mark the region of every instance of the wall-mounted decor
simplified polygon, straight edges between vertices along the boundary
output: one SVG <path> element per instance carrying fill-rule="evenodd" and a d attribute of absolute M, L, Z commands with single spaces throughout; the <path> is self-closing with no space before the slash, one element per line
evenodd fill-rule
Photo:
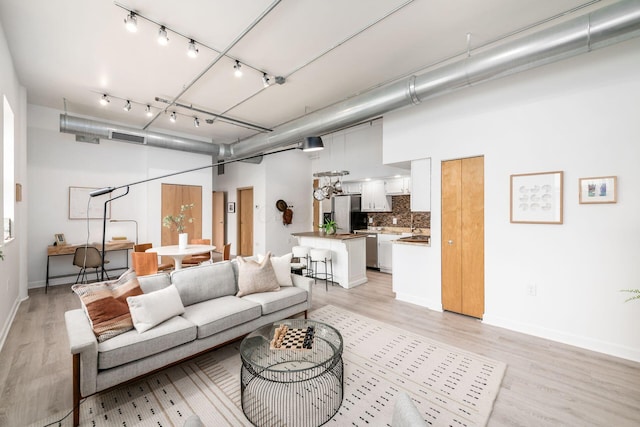
<path fill-rule="evenodd" d="M 579 204 L 585 204 L 610 203 L 617 203 L 617 176 L 607 176 L 605 177 L 599 177 L 579 178 Z"/>
<path fill-rule="evenodd" d="M 510 188 L 511 192 L 510 219 L 511 223 L 563 224 L 563 171 L 557 171 L 551 172 L 522 174 L 511 175 Z"/>
<path fill-rule="evenodd" d="M 110 194 L 105 194 L 100 196 L 90 197 L 89 194 L 98 188 L 78 187 L 69 187 L 69 219 L 103 219 L 104 209 L 104 202 L 109 200 Z M 107 207 L 107 212 L 106 219 L 111 218 L 111 203 Z"/>
<path fill-rule="evenodd" d="M 228 202 L 227 205 L 227 212 L 230 213 L 235 213 L 235 202 Z"/>

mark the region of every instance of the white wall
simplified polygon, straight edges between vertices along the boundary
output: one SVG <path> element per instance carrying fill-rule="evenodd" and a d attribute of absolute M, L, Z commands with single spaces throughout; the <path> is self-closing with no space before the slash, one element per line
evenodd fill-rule
<path fill-rule="evenodd" d="M 467 89 L 384 117 L 384 163 L 432 157 L 432 244 L 427 262 L 432 268 L 428 276 L 416 283 L 416 287 L 429 286 L 440 300 L 440 209 L 441 161 L 479 155 L 485 155 L 485 322 L 602 352 L 640 361 L 640 335 L 636 329 L 640 319 L 640 303 L 623 303 L 627 295 L 618 290 L 640 287 L 640 199 L 635 191 L 640 179 L 640 157 L 638 99 L 640 88 L 640 40 L 636 39 L 565 61 Z M 512 174 L 564 170 L 564 225 L 510 224 L 509 219 L 509 178 Z M 578 205 L 578 178 L 583 177 L 618 175 L 618 204 Z M 537 285 L 537 296 L 528 296 L 524 290 L 527 284 Z"/>
<path fill-rule="evenodd" d="M 118 186 L 183 170 L 211 164 L 210 156 L 107 140 L 97 144 L 76 142 L 74 135 L 59 132 L 59 115 L 62 111 L 31 105 L 28 110 L 28 173 L 30 185 L 29 191 L 32 202 L 29 206 L 28 219 L 29 226 L 28 239 L 30 249 L 28 259 L 29 287 L 44 287 L 46 268 L 46 247 L 53 243 L 54 234 L 63 233 L 68 243 L 102 242 L 102 220 L 68 220 L 68 195 L 70 186 L 100 188 L 110 186 Z M 211 236 L 211 168 L 132 186 L 128 195 L 111 202 L 111 219 L 135 219 L 139 226 L 139 241 L 160 245 L 162 228 L 161 221 L 161 183 L 196 185 L 202 186 L 202 236 Z M 126 236 L 131 240 L 135 240 L 135 225 L 131 223 L 108 223 L 106 231 L 107 241 L 113 236 Z M 51 275 L 78 272 L 72 265 L 72 256 L 51 257 Z M 113 265 L 122 265 L 125 260 L 123 251 L 107 254 Z M 49 284 L 73 282 L 72 277 L 54 280 Z M 118 189 L 113 195 L 122 193 Z"/>
<path fill-rule="evenodd" d="M 29 198 L 26 167 L 26 92 L 20 84 L 16 75 L 2 26 L 0 24 L 0 97 L 6 96 L 14 115 L 14 181 L 23 185 L 23 201 L 15 204 L 14 216 L 15 236 L 13 240 L 2 245 L 2 251 L 6 260 L 0 262 L 0 347 L 1 349 L 20 301 L 27 298 L 27 270 L 25 258 L 27 251 L 27 243 L 26 234 L 27 230 L 26 213 Z M 0 100 L 0 180 L 4 181 L 3 163 L 4 131 L 2 118 L 4 114 L 2 102 Z M 4 218 L 3 203 L 0 202 L 0 218 Z M 0 184 L 0 201 L 3 200 L 3 184 Z"/>

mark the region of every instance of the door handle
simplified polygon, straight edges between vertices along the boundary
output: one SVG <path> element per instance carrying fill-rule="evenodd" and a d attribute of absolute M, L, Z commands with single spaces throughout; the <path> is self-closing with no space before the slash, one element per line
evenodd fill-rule
<path fill-rule="evenodd" d="M 454 243 L 453 240 L 448 240 L 447 244 L 448 243 L 450 245 L 452 245 Z"/>

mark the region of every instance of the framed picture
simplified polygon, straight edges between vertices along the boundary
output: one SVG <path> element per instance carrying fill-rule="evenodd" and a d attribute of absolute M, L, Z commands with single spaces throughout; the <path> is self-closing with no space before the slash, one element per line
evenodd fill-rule
<path fill-rule="evenodd" d="M 79 219 L 83 220 L 90 219 L 103 219 L 104 211 L 104 203 L 111 197 L 110 194 L 105 194 L 100 196 L 90 197 L 90 193 L 99 188 L 77 187 L 69 187 L 69 219 Z M 111 215 L 111 204 L 107 205 L 106 219 L 110 219 Z"/>
<path fill-rule="evenodd" d="M 563 171 L 558 171 L 551 172 L 510 175 L 510 223 L 563 224 Z"/>
<path fill-rule="evenodd" d="M 605 177 L 599 177 L 579 178 L 579 204 L 585 204 L 612 203 L 617 203 L 617 176 L 609 176 Z"/>
<path fill-rule="evenodd" d="M 66 242 L 64 234 L 60 233 L 61 234 L 55 234 L 55 245 L 59 246 L 66 245 Z"/>
<path fill-rule="evenodd" d="M 235 213 L 235 202 L 228 202 L 227 205 L 227 212 L 230 213 Z"/>

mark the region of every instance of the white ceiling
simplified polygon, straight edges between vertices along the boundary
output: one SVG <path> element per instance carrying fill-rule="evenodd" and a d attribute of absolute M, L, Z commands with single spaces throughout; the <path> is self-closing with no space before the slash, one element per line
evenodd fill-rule
<path fill-rule="evenodd" d="M 70 114 L 90 116 L 135 127 L 175 134 L 187 134 L 197 139 L 219 143 L 230 143 L 252 136 L 258 131 L 219 120 L 207 125 L 206 121 L 214 116 L 156 101 L 161 98 L 270 129 L 296 118 L 377 86 L 426 69 L 443 61 L 467 54 L 467 34 L 471 32 L 470 47 L 475 49 L 535 24 L 549 25 L 548 19 L 588 4 L 552 22 L 588 12 L 613 1 L 552 0 L 284 0 L 279 2 L 270 0 L 122 0 L 115 2 L 108 0 L 0 0 L 0 18 L 19 79 L 27 90 L 29 103 L 60 109 L 66 108 Z M 127 33 L 123 22 L 128 9 L 138 12 L 138 32 Z M 195 60 L 186 56 L 188 40 L 172 30 L 198 41 L 199 55 Z M 262 88 L 262 70 L 273 80 L 275 75 L 286 77 L 286 83 Z M 169 45 L 162 47 L 156 41 L 159 25 L 164 24 L 169 30 Z M 233 77 L 233 64 L 236 59 L 243 63 L 243 78 Z M 243 32 L 274 4 L 274 8 L 241 39 Z M 154 121 L 144 115 L 144 107 L 148 103 L 158 115 Z M 98 100 L 104 92 L 112 97 L 108 107 L 99 106 Z M 163 110 L 178 113 L 177 123 L 171 123 Z M 132 110 L 126 113 L 122 107 L 128 98 L 133 104 Z M 202 124 L 196 129 L 192 123 L 196 115 Z M 228 54 L 219 58 L 219 52 L 226 50 Z"/>

